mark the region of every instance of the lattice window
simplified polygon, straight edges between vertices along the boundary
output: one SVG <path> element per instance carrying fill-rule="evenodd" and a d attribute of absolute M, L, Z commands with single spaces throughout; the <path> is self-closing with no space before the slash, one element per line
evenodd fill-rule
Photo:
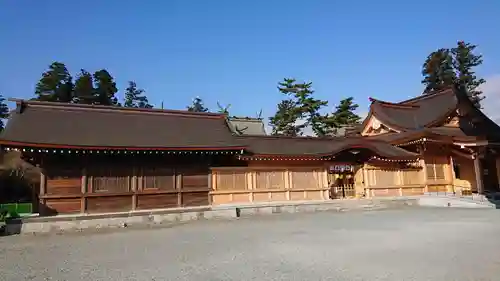
<path fill-rule="evenodd" d="M 108 167 L 99 168 L 93 169 L 90 172 L 89 170 L 90 182 L 92 192 L 108 192 L 113 193 L 126 192 L 130 191 L 132 174 L 132 169 L 124 169 Z"/>
<path fill-rule="evenodd" d="M 237 171 L 233 172 L 217 172 L 217 190 L 243 190 L 247 189 L 247 180 L 246 173 L 243 171 Z"/>
<path fill-rule="evenodd" d="M 291 171 L 292 187 L 292 188 L 299 189 L 304 189 L 319 188 L 319 184 L 318 179 L 316 171 L 310 170 L 312 171 Z"/>
<path fill-rule="evenodd" d="M 257 172 L 257 181 L 256 188 L 259 189 L 284 189 L 285 177 L 285 171 L 261 171 Z"/>
<path fill-rule="evenodd" d="M 170 168 L 165 168 L 150 167 L 142 169 L 142 188 L 148 190 L 146 189 L 165 190 L 174 190 L 176 187 L 176 180 L 175 173 L 174 169 Z"/>

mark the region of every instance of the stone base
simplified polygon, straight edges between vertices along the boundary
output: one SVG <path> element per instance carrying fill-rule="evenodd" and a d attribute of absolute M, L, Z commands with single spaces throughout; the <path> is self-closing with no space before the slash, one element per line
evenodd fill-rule
<path fill-rule="evenodd" d="M 34 217 L 10 220 L 5 227 L 5 234 L 9 235 L 14 234 L 46 233 L 76 231 L 88 229 L 117 228 L 125 228 L 131 226 L 151 226 L 209 219 L 235 219 L 241 217 L 287 213 L 293 213 L 327 211 L 372 210 L 411 205 L 416 205 L 415 199 L 405 198 L 385 199 L 375 200 L 363 199 L 341 200 L 294 202 L 274 202 L 250 205 L 232 205 L 213 207 L 205 207 L 185 209 L 186 208 L 156 210 L 129 212 L 98 214 L 61 215 L 52 217 Z"/>

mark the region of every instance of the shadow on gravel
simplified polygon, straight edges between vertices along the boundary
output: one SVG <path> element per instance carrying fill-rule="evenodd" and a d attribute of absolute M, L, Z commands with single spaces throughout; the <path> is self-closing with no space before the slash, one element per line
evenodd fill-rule
<path fill-rule="evenodd" d="M 4 222 L 0 222 L 0 237 L 3 236 L 16 235 L 21 233 L 22 227 L 22 219 L 18 218 L 11 218 L 13 219 L 8 219 Z"/>
<path fill-rule="evenodd" d="M 490 203 L 494 204 L 496 209 L 500 209 L 500 193 L 496 192 L 497 193 L 493 193 L 485 194 L 485 196 Z"/>

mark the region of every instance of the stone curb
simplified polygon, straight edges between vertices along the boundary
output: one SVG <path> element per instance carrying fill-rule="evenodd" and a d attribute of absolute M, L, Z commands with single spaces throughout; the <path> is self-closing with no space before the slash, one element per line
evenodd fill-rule
<path fill-rule="evenodd" d="M 8 222 L 4 229 L 5 235 L 20 234 L 54 233 L 78 231 L 89 229 L 120 228 L 131 226 L 152 226 L 166 224 L 179 223 L 199 220 L 222 219 L 236 219 L 242 217 L 287 213 L 301 213 L 310 212 L 333 211 L 372 210 L 401 207 L 411 205 L 416 205 L 416 200 L 412 199 L 386 200 L 376 200 L 360 199 L 358 200 L 345 200 L 306 202 L 293 203 L 289 202 L 279 203 L 270 203 L 255 205 L 225 206 L 182 209 L 157 210 L 106 214 L 88 215 L 83 214 L 70 216 L 39 217 L 13 220 Z"/>
<path fill-rule="evenodd" d="M 438 207 L 461 208 L 485 208 L 494 209 L 498 207 L 494 204 L 489 202 L 480 202 L 467 199 L 463 198 L 445 197 L 436 197 L 438 196 L 433 197 L 429 196 L 430 197 L 422 197 L 418 199 L 418 205 L 426 207 Z"/>

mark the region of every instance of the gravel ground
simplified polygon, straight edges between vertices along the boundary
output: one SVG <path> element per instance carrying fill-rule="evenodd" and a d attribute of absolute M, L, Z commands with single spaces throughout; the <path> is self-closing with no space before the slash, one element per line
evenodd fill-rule
<path fill-rule="evenodd" d="M 308 280 L 426 280 L 500 280 L 500 212 L 492 209 L 410 209 L 365 212 L 298 214 L 247 218 L 235 221 L 201 221 L 169 228 L 142 230 L 124 230 L 112 232 L 57 235 L 41 237 L 29 236 L 0 237 L 0 280 L 112 280 L 120 281 L 129 280 L 201 280 Z"/>

